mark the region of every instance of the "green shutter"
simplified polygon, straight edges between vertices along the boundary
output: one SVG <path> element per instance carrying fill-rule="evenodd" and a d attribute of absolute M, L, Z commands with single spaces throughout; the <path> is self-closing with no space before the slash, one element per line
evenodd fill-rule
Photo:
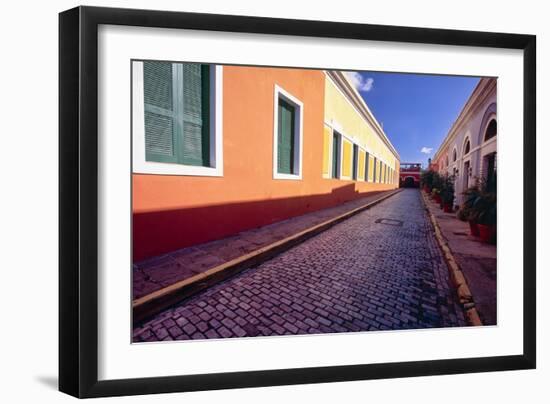
<path fill-rule="evenodd" d="M 338 133 L 334 131 L 333 133 L 333 137 L 332 164 L 332 178 L 338 178 L 338 173 L 340 162 L 340 138 Z"/>
<path fill-rule="evenodd" d="M 147 161 L 166 162 L 177 162 L 175 139 L 175 116 L 174 107 L 175 103 L 174 80 L 174 73 L 172 64 L 163 62 L 151 62 L 145 61 L 143 65 L 144 101 L 145 147 Z"/>
<path fill-rule="evenodd" d="M 209 66 L 199 64 L 144 61 L 144 93 L 146 160 L 160 162 L 202 166 L 209 166 L 210 148 L 209 140 L 210 90 Z"/>
<path fill-rule="evenodd" d="M 277 157 L 278 173 L 285 174 L 294 174 L 294 149 L 295 135 L 294 131 L 295 127 L 295 108 L 284 100 L 279 99 L 278 110 L 278 146 Z"/>
<path fill-rule="evenodd" d="M 365 182 L 368 182 L 369 174 L 369 154 L 370 153 L 366 152 L 365 159 Z"/>
<path fill-rule="evenodd" d="M 352 178 L 353 180 L 357 180 L 358 172 L 358 147 L 357 145 L 353 145 L 353 163 Z"/>
<path fill-rule="evenodd" d="M 180 154 L 180 162 L 187 165 L 208 166 L 210 150 L 209 137 L 209 66 L 205 65 L 190 63 L 177 64 L 181 72 L 181 91 L 182 101 L 181 118 L 182 132 Z"/>

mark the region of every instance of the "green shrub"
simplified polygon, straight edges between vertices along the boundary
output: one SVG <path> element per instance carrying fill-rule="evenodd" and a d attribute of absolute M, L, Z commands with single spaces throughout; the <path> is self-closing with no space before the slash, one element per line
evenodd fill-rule
<path fill-rule="evenodd" d="M 497 218 L 497 204 L 496 181 L 492 181 L 489 183 L 485 180 L 476 180 L 476 184 L 470 187 L 462 193 L 465 197 L 461 209 L 468 218 L 467 220 L 473 220 L 480 224 L 491 225 L 496 224 Z"/>
<path fill-rule="evenodd" d="M 454 191 L 454 185 L 455 177 L 453 176 L 446 175 L 441 178 L 442 187 L 441 188 L 441 196 L 443 203 L 448 204 L 452 204 L 454 201 L 455 196 Z"/>

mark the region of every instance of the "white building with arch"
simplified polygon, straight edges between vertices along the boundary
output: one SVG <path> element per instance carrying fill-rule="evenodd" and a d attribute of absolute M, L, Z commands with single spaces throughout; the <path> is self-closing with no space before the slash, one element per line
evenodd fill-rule
<path fill-rule="evenodd" d="M 474 90 L 434 156 L 432 167 L 441 174 L 455 175 L 455 205 L 461 205 L 463 197 L 462 192 L 470 186 L 475 184 L 477 179 L 484 179 L 489 182 L 496 181 L 497 155 L 497 78 L 482 78 Z"/>

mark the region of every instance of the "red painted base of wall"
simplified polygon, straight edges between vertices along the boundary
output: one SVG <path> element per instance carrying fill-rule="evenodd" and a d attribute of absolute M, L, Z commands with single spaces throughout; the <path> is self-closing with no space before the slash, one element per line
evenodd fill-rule
<path fill-rule="evenodd" d="M 175 210 L 171 210 L 143 213 L 133 213 L 133 258 L 135 262 L 154 256 L 198 244 L 230 236 L 242 231 L 266 225 L 314 211 L 330 207 L 371 194 L 378 191 L 358 193 L 353 184 L 335 189 L 331 194 L 326 194 L 248 202 L 233 203 Z"/>

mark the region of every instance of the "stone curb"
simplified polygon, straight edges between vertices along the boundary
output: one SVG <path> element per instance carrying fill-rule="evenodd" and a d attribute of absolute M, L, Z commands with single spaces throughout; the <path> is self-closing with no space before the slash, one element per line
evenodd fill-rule
<path fill-rule="evenodd" d="M 482 326 L 483 324 L 476 309 L 474 300 L 463 273 L 456 261 L 449 247 L 442 234 L 436 219 L 428 207 L 428 202 L 424 193 L 421 189 L 420 191 L 422 199 L 431 221 L 438 244 L 443 254 L 448 267 L 450 277 L 452 283 L 456 288 L 457 295 L 459 302 L 463 309 L 467 321 L 470 326 Z"/>
<path fill-rule="evenodd" d="M 178 282 L 137 299 L 132 302 L 132 318 L 133 324 L 137 324 L 184 299 L 217 283 L 243 270 L 260 264 L 341 222 L 367 209 L 400 192 L 401 188 L 394 191 L 364 205 L 330 219 L 271 244 L 212 268 L 204 272 Z"/>

